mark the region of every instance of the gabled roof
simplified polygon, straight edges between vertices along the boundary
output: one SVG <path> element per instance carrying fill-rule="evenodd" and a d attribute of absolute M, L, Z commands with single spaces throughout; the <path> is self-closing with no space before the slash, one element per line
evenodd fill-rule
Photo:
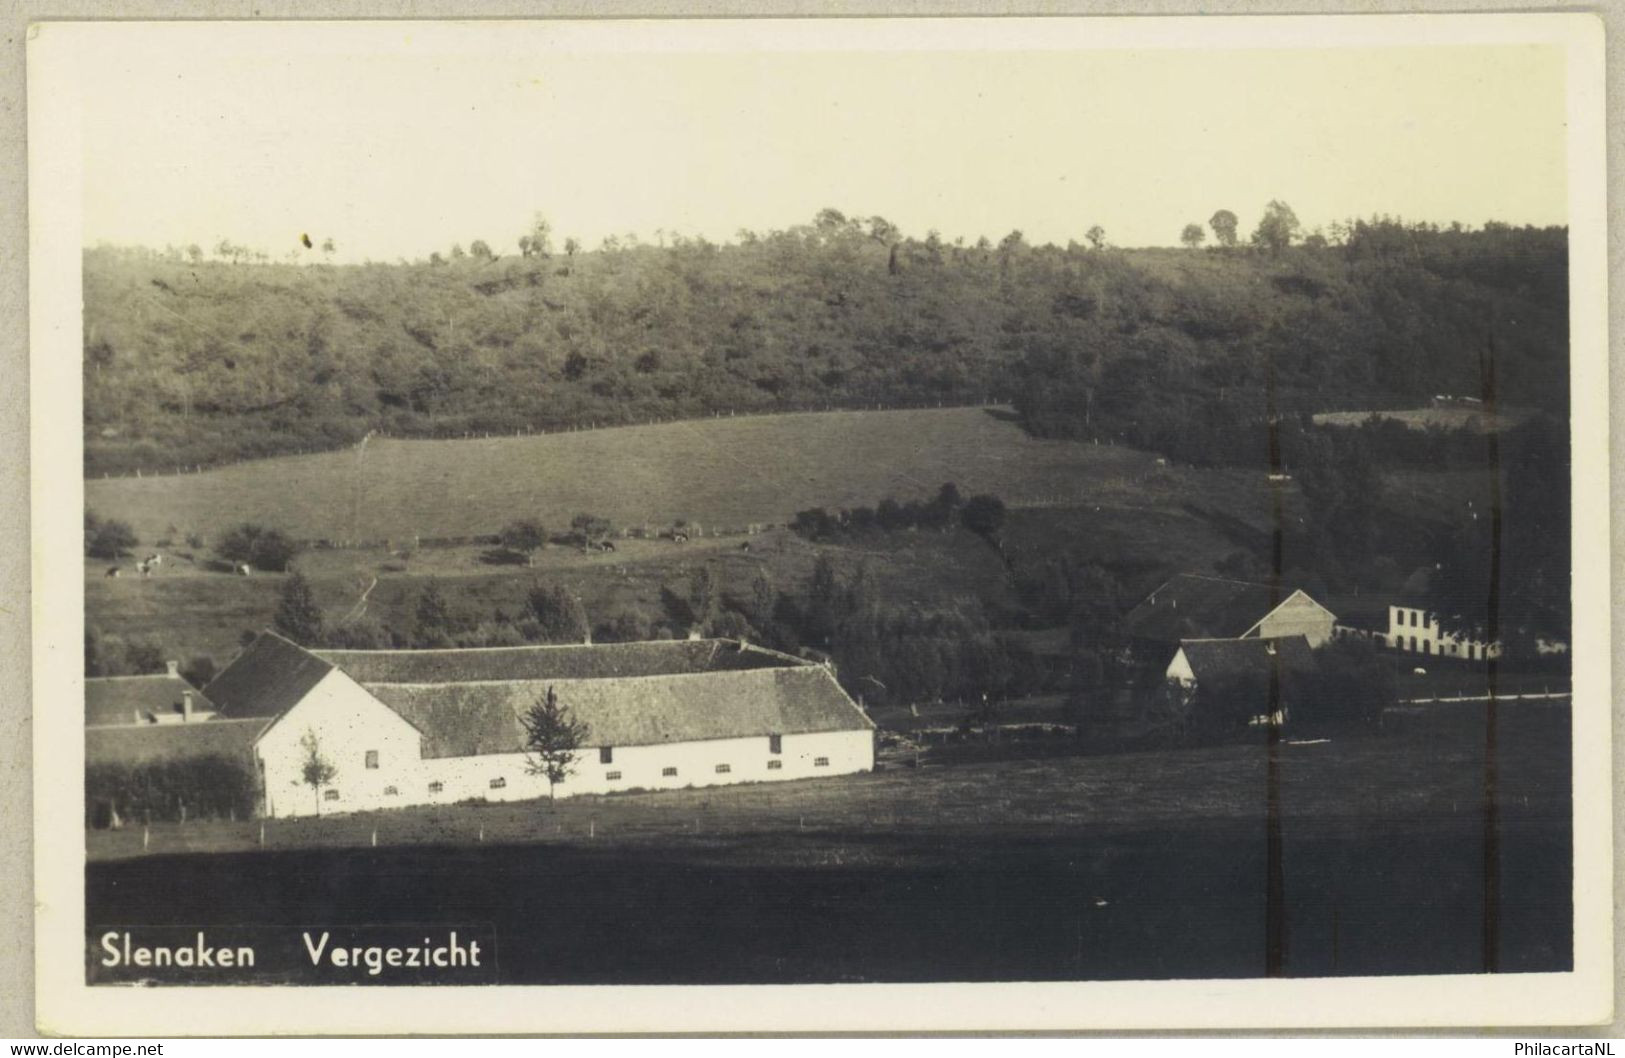
<path fill-rule="evenodd" d="M 588 727 L 588 746 L 634 746 L 690 741 L 872 729 L 872 723 L 838 685 L 832 674 L 820 665 L 619 678 L 420 684 L 363 684 L 369 692 L 424 732 L 424 757 L 446 757 L 523 752 L 525 734 L 519 717 L 552 686 L 560 703 Z"/>
<path fill-rule="evenodd" d="M 1124 628 L 1131 637 L 1173 643 L 1184 639 L 1239 637 L 1252 628 L 1293 592 L 1285 588 L 1274 590 L 1268 585 L 1195 574 L 1178 574 L 1153 591 L 1124 617 Z"/>
<path fill-rule="evenodd" d="M 727 639 L 649 641 L 590 645 L 577 644 L 468 649 L 359 651 L 349 650 L 320 650 L 312 652 L 360 683 L 440 683 L 468 681 L 549 680 L 621 678 L 776 667 L 810 664 L 802 660 Z"/>
<path fill-rule="evenodd" d="M 118 727 L 88 727 L 85 732 L 86 765 L 101 764 L 139 765 L 153 762 L 212 756 L 240 757 L 251 761 L 253 743 L 269 723 L 265 718 L 254 718 L 245 720 L 214 719 L 188 723 L 154 724 Z"/>
<path fill-rule="evenodd" d="M 234 719 L 253 717 L 273 718 L 295 705 L 333 669 L 333 664 L 271 631 L 264 631 L 207 686 L 204 692 L 223 717 Z"/>
<path fill-rule="evenodd" d="M 143 675 L 89 678 L 85 679 L 85 722 L 87 726 L 125 725 L 141 722 L 136 718 L 180 713 L 183 692 L 193 693 L 195 710 L 212 711 L 213 707 L 208 698 L 183 678 L 165 673 Z"/>
<path fill-rule="evenodd" d="M 1314 666 L 1314 658 L 1306 638 L 1300 635 L 1275 639 L 1208 639 L 1183 641 L 1180 646 L 1198 685 L 1205 680 L 1233 678 L 1248 675 L 1267 676 L 1279 657 L 1283 670 L 1300 673 L 1311 671 Z"/>

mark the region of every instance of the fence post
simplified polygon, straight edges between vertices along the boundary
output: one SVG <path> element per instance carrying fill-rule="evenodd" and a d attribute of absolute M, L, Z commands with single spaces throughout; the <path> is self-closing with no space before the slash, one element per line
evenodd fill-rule
<path fill-rule="evenodd" d="M 265 844 L 265 825 L 262 819 L 259 826 L 259 834 L 258 843 L 262 848 Z"/>
<path fill-rule="evenodd" d="M 375 826 L 371 833 L 371 847 L 377 847 L 377 830 Z"/>
<path fill-rule="evenodd" d="M 148 849 L 150 837 L 150 828 L 144 824 L 143 830 L 142 847 L 144 852 Z"/>

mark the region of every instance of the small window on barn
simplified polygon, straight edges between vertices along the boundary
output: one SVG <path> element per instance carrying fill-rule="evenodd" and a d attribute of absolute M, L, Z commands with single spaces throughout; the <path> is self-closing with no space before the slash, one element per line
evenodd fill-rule
<path fill-rule="evenodd" d="M 444 786 L 442 782 L 438 781 L 433 781 L 428 784 L 428 790 L 431 794 L 443 792 Z"/>
<path fill-rule="evenodd" d="M 399 792 L 398 787 L 392 785 L 385 787 L 384 792 L 385 796 L 398 796 Z"/>
<path fill-rule="evenodd" d="M 670 766 L 662 768 L 662 777 L 676 777 L 678 774 L 678 769 L 675 767 Z"/>
<path fill-rule="evenodd" d="M 606 773 L 606 780 L 612 782 L 621 780 L 622 776 L 622 771 L 610 771 Z"/>
<path fill-rule="evenodd" d="M 324 792 L 324 800 L 331 801 L 336 801 L 340 799 L 340 794 L 338 790 L 334 789 L 329 789 Z"/>
<path fill-rule="evenodd" d="M 828 757 L 818 757 L 814 759 L 814 767 L 828 767 L 830 762 Z"/>
<path fill-rule="evenodd" d="M 365 768 L 370 769 L 377 769 L 379 766 L 379 754 L 377 750 L 367 750 L 365 753 Z"/>
<path fill-rule="evenodd" d="M 783 761 L 775 759 L 770 759 L 767 763 L 767 770 L 778 770 L 782 769 Z"/>
<path fill-rule="evenodd" d="M 731 773 L 731 765 L 726 763 L 716 764 L 715 769 L 716 773 L 720 774 Z"/>
<path fill-rule="evenodd" d="M 782 736 L 778 734 L 769 734 L 769 752 L 772 754 L 782 754 Z"/>
<path fill-rule="evenodd" d="M 506 787 L 507 783 L 505 777 L 497 777 L 499 778 L 494 778 L 489 781 L 489 788 L 494 789 L 501 789 Z"/>
<path fill-rule="evenodd" d="M 613 747 L 606 746 L 600 748 L 600 764 L 606 764 L 613 763 Z"/>

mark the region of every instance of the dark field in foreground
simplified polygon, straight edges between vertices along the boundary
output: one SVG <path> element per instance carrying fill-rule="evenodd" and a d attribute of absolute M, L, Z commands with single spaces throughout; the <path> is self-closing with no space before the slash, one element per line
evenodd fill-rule
<path fill-rule="evenodd" d="M 843 780 L 529 804 L 396 812 L 286 824 L 273 820 L 267 849 L 248 851 L 256 824 L 153 831 L 154 855 L 140 855 L 140 833 L 91 834 L 87 919 L 91 926 L 272 924 L 300 928 L 373 923 L 491 924 L 497 941 L 500 979 L 508 983 L 724 983 L 1253 977 L 1265 973 L 1265 859 L 1262 745 L 1234 746 L 908 769 Z M 1287 973 L 1294 976 L 1474 972 L 1484 969 L 1480 711 L 1458 708 L 1408 719 L 1384 737 L 1281 747 Z M 1501 729 L 1500 969 L 1553 972 L 1570 967 L 1572 873 L 1567 709 L 1506 706 Z M 159 853 L 181 841 L 217 852 Z"/>

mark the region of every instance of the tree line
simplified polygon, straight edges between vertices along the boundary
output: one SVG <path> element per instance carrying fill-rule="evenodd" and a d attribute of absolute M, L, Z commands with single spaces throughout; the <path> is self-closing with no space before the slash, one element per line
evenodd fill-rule
<path fill-rule="evenodd" d="M 102 248 L 85 252 L 85 428 L 87 473 L 202 464 L 354 443 L 372 429 L 403 437 L 546 429 L 806 407 L 970 403 L 1016 394 L 1029 427 L 1044 435 L 1128 440 L 1129 425 L 1179 401 L 1237 409 L 1229 418 L 1260 418 L 1269 379 L 1278 413 L 1391 406 L 1441 393 L 1476 393 L 1484 334 L 1496 337 L 1503 388 L 1556 414 L 1566 409 L 1566 233 L 1561 229 L 1441 229 L 1375 217 L 1304 238 L 1286 211 L 1270 209 L 1249 249 L 1226 242 L 1205 250 L 1116 250 L 1099 231 L 1084 244 L 1032 246 L 1019 231 L 974 242 L 904 234 L 887 220 L 824 210 L 810 223 L 767 232 L 742 232 L 731 245 L 673 236 L 660 245 L 624 239 L 554 255 L 550 232 L 529 232 L 519 255 L 479 251 L 432 262 L 308 267 L 186 259 Z"/>

